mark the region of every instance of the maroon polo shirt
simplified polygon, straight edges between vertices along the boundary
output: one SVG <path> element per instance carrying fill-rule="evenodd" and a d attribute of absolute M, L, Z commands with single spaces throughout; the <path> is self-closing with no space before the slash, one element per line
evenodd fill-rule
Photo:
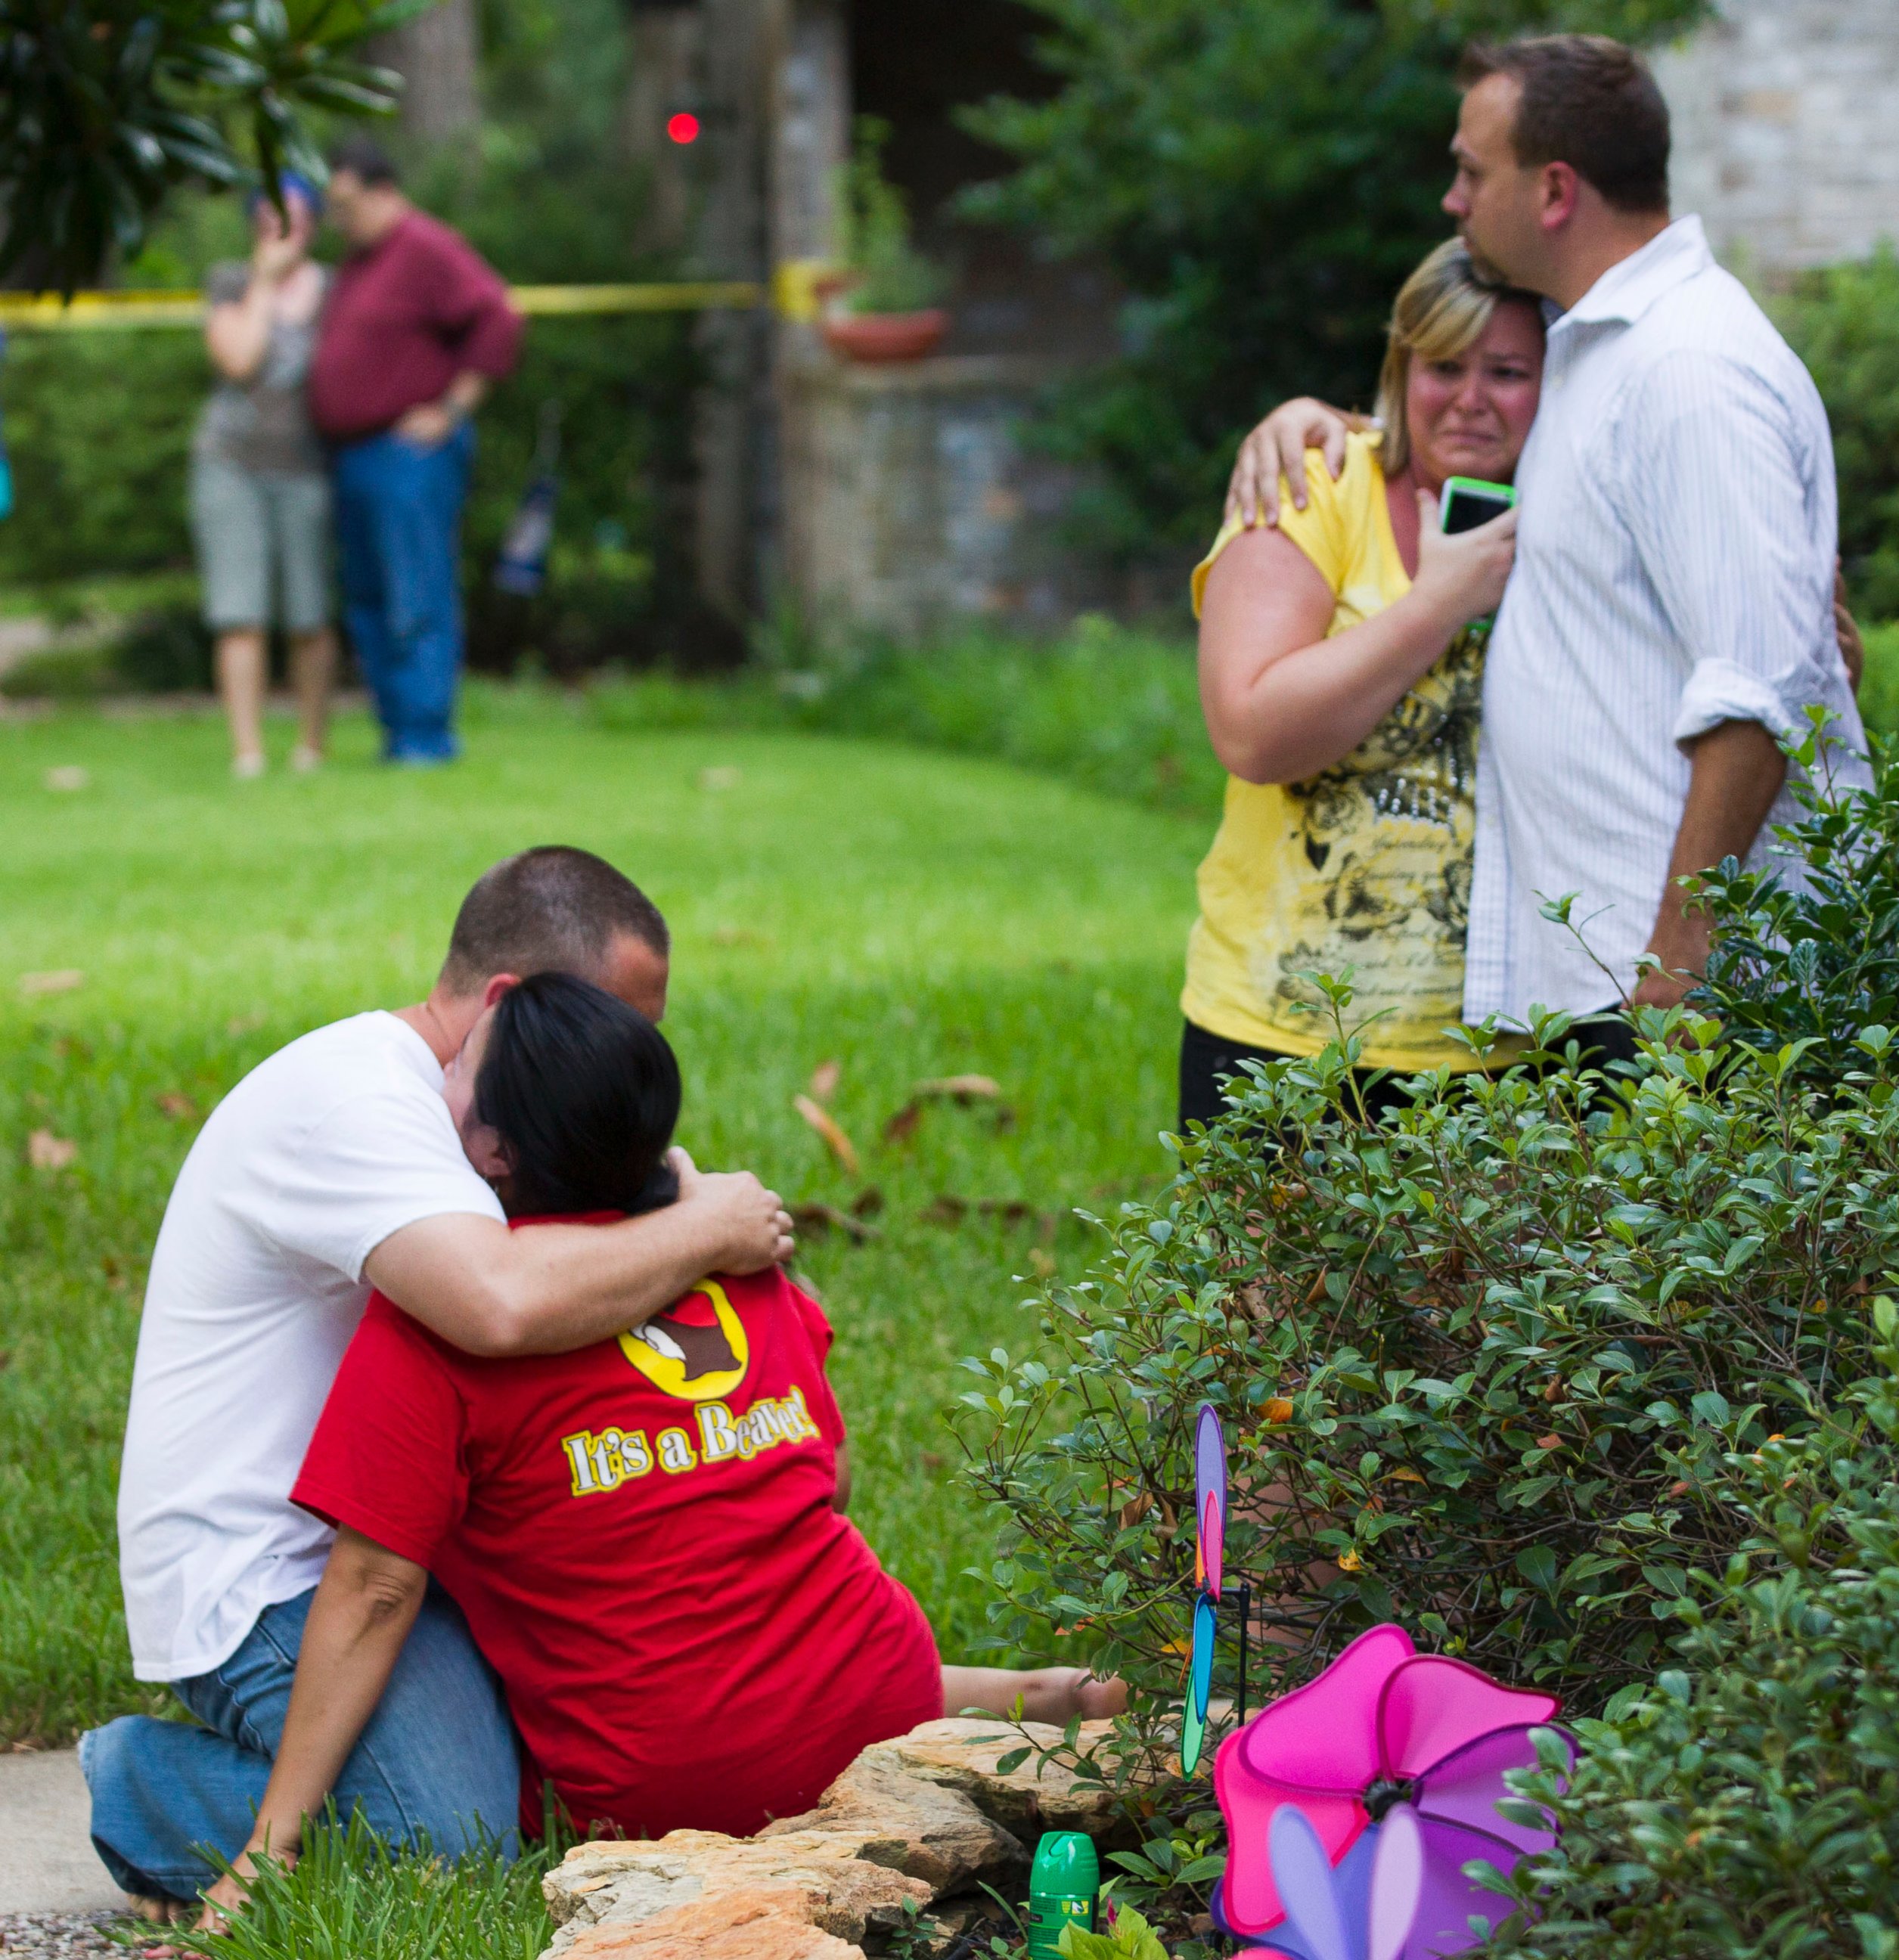
<path fill-rule="evenodd" d="M 412 408 L 440 399 L 458 373 L 471 371 L 499 380 L 514 365 L 524 326 L 498 274 L 452 229 L 420 210 L 411 210 L 377 243 L 349 256 L 337 269 L 323 313 L 307 386 L 311 414 L 320 433 L 333 440 L 354 440 L 384 431 Z"/>

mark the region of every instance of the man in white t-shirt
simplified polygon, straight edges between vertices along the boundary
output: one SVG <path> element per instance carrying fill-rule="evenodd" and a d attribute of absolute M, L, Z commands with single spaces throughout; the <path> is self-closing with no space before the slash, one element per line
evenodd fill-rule
<path fill-rule="evenodd" d="M 504 861 L 479 880 L 460 912 L 437 984 L 418 1006 L 358 1015 L 301 1037 L 251 1071 L 213 1112 L 180 1170 L 154 1249 L 135 1370 L 118 1500 L 122 1580 L 136 1676 L 169 1684 L 203 1727 L 127 1717 L 83 1738 L 80 1759 L 94 1795 L 94 1841 L 115 1879 L 134 1895 L 188 1901 L 217 1876 L 197 1845 L 234 1855 L 244 1844 L 285 1717 L 305 1616 L 332 1533 L 288 1500 L 307 1444 L 373 1284 L 441 1337 L 476 1354 L 566 1352 L 640 1322 L 710 1271 L 752 1272 L 788 1255 L 790 1222 L 776 1196 L 749 1175 L 684 1174 L 678 1204 L 620 1224 L 510 1233 L 495 1194 L 468 1163 L 441 1093 L 444 1068 L 482 1011 L 520 977 L 550 969 L 581 973 L 657 1020 L 664 1010 L 670 939 L 658 911 L 621 873 L 587 851 L 549 846 Z M 432 1594 L 380 1706 L 337 1781 L 337 1800 L 394 1842 L 429 1841 L 451 1853 L 514 1827 L 519 1783 L 515 1739 L 496 1684 L 447 1596 Z"/>

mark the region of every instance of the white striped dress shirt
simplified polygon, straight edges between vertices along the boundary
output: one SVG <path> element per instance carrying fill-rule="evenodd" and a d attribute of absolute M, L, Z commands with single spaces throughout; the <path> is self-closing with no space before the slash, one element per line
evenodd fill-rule
<path fill-rule="evenodd" d="M 1828 424 L 1812 379 L 1741 284 L 1713 260 L 1699 218 L 1685 217 L 1612 269 L 1550 328 L 1541 406 L 1516 476 L 1521 497 L 1517 558 L 1487 652 L 1466 973 L 1465 1017 L 1523 1022 L 1533 1004 L 1586 1013 L 1611 1005 L 1651 937 L 1688 788 L 1691 768 L 1680 744 L 1726 720 L 1757 721 L 1778 736 L 1804 725 L 1806 705 L 1821 702 L 1839 715 L 1834 780 L 1868 781 L 1865 765 L 1842 752 L 1866 746 L 1831 617 L 1837 498 Z M 1614 982 L 1567 932 L 1539 916 L 1541 902 L 1579 892 L 1573 913 Z M 1783 790 L 1769 825 L 1798 814 Z M 1754 861 L 1771 849 L 1765 828 Z"/>

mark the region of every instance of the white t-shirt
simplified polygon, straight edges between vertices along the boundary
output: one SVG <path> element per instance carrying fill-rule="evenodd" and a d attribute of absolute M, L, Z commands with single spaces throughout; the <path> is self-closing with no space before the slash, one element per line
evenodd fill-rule
<path fill-rule="evenodd" d="M 495 1194 L 467 1162 L 441 1093 L 444 1072 L 424 1039 L 392 1013 L 356 1016 L 301 1037 L 249 1074 L 215 1109 L 189 1153 L 169 1201 L 153 1258 L 134 1373 L 118 1503 L 122 1582 L 136 1676 L 159 1681 L 186 1678 L 216 1668 L 237 1648 L 266 1607 L 307 1591 L 321 1576 L 332 1532 L 288 1499 L 311 1433 L 370 1293 L 361 1270 L 375 1247 L 406 1224 L 445 1214 L 504 1217 Z"/>

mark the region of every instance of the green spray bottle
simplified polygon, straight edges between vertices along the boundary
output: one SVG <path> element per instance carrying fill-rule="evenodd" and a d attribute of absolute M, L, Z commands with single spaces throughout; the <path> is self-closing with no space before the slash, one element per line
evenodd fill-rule
<path fill-rule="evenodd" d="M 1100 1882 L 1099 1863 L 1093 1841 L 1086 1834 L 1071 1831 L 1050 1831 L 1042 1835 L 1032 1862 L 1026 1931 L 1029 1960 L 1059 1960 L 1059 1942 L 1064 1926 L 1074 1923 L 1089 1932 L 1095 1930 L 1097 1896 Z"/>

